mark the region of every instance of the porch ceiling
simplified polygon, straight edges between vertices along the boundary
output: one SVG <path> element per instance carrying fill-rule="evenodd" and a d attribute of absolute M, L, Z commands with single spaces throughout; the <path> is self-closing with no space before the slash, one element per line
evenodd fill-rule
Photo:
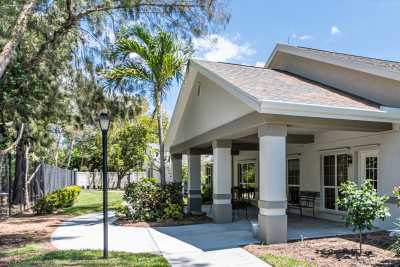
<path fill-rule="evenodd" d="M 288 126 L 288 143 L 306 144 L 314 142 L 314 135 L 326 131 L 346 131 L 369 132 L 374 132 L 387 131 L 392 129 L 392 124 L 393 123 L 336 119 L 319 118 L 295 116 L 264 114 L 254 112 L 197 136 L 189 140 L 170 148 L 170 153 L 184 153 L 191 149 L 210 150 L 211 142 L 218 139 L 228 139 L 233 140 L 233 147 L 237 146 L 243 150 L 252 144 L 258 143 L 257 132 L 259 126 L 270 123 L 275 124 L 284 124 Z"/>

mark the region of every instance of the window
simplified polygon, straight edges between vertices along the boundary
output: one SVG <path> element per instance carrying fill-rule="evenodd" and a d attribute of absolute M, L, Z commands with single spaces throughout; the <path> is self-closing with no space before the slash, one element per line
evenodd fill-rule
<path fill-rule="evenodd" d="M 288 194 L 288 202 L 293 203 L 299 203 L 300 199 L 300 160 L 298 159 L 288 159 L 287 164 L 287 174 Z"/>
<path fill-rule="evenodd" d="M 378 190 L 378 151 L 372 150 L 374 151 L 367 151 L 361 152 L 361 173 L 362 177 L 360 178 L 371 180 L 375 189 Z"/>
<path fill-rule="evenodd" d="M 340 197 L 339 188 L 342 183 L 348 180 L 348 176 L 349 156 L 346 154 L 336 154 L 334 155 L 327 155 L 323 156 L 323 167 L 324 197 L 324 207 L 327 209 L 331 209 L 333 210 L 338 209 L 336 202 L 336 198 Z"/>
<path fill-rule="evenodd" d="M 213 170 L 213 165 L 211 164 L 207 164 L 205 168 L 206 181 L 205 182 L 206 185 L 211 186 L 212 182 Z"/>
<path fill-rule="evenodd" d="M 238 165 L 239 171 L 238 169 L 239 179 L 239 184 L 242 189 L 249 190 L 255 190 L 256 186 L 256 166 L 255 162 L 247 162 L 245 163 L 239 163 Z"/>

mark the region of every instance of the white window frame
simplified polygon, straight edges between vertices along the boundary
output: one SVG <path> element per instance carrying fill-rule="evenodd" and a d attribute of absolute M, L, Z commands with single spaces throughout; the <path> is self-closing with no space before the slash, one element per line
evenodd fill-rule
<path fill-rule="evenodd" d="M 238 186 L 242 186 L 241 181 L 241 173 L 239 171 L 239 165 L 246 164 L 254 164 L 255 166 L 255 180 L 254 184 L 256 189 L 257 189 L 257 161 L 252 159 L 250 160 L 242 160 L 237 162 L 237 184 Z"/>
<path fill-rule="evenodd" d="M 335 209 L 329 209 L 325 207 L 325 188 L 330 188 L 335 189 L 335 199 L 336 200 L 339 194 L 339 188 L 337 182 L 337 159 L 338 155 L 349 154 L 353 156 L 353 152 L 352 154 L 349 150 L 339 150 L 337 151 L 328 152 L 324 153 L 321 153 L 321 182 L 322 188 L 321 197 L 322 195 L 321 202 L 321 207 L 324 211 L 332 213 L 338 213 L 342 214 L 346 212 L 341 210 L 340 210 L 337 203 L 335 202 Z M 334 172 L 335 174 L 334 185 L 330 185 L 326 186 L 325 183 L 324 170 L 324 166 L 325 156 L 334 156 L 335 158 L 335 165 Z M 347 177 L 347 181 L 352 180 L 351 170 L 348 165 Z"/>
<path fill-rule="evenodd" d="M 359 151 L 359 166 L 358 177 L 360 184 L 360 185 L 365 181 L 366 175 L 366 166 L 365 159 L 368 157 L 376 157 L 377 159 L 377 190 L 379 193 L 380 181 L 379 179 L 380 175 L 380 167 L 379 150 L 375 149 L 370 149 L 372 150 L 367 150 Z"/>
<path fill-rule="evenodd" d="M 300 157 L 288 157 L 286 160 L 286 196 L 288 196 L 289 192 L 289 187 L 298 187 L 300 193 L 301 185 L 301 162 Z M 290 160 L 298 160 L 299 162 L 299 184 L 289 184 L 289 178 L 288 180 L 289 170 L 289 166 L 288 161 Z"/>

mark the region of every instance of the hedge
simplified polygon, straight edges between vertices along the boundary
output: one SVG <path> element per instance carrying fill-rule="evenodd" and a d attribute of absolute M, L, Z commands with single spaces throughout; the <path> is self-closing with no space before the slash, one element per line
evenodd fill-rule
<path fill-rule="evenodd" d="M 57 210 L 62 208 L 66 208 L 72 206 L 79 195 L 81 191 L 81 187 L 73 185 L 75 186 L 68 186 L 58 190 L 46 195 L 42 198 L 38 200 L 33 208 L 37 214 L 50 214 Z"/>

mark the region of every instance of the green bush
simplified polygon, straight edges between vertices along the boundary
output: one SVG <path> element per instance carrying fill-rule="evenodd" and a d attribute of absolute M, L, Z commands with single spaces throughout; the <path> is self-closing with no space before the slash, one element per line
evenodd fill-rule
<path fill-rule="evenodd" d="M 64 208 L 71 207 L 74 203 L 74 202 L 78 197 L 82 189 L 78 186 L 68 186 L 46 195 L 42 198 L 38 200 L 33 208 L 37 214 L 50 214 L 59 209 Z"/>
<path fill-rule="evenodd" d="M 203 203 L 208 203 L 212 202 L 213 198 L 212 200 L 212 191 L 210 186 L 208 185 L 204 185 L 203 183 L 201 190 L 202 199 Z"/>
<path fill-rule="evenodd" d="M 400 256 L 400 236 L 396 236 L 395 239 L 394 243 L 391 245 L 390 249 L 398 256 Z M 400 186 L 398 186 L 394 188 L 393 193 L 397 199 L 397 204 L 400 208 Z M 399 230 L 400 228 L 400 218 L 397 218 L 398 222 L 394 224 L 396 225 Z"/>
<path fill-rule="evenodd" d="M 183 217 L 183 203 L 181 193 L 181 185 L 174 183 L 169 183 L 162 187 L 158 184 L 154 178 L 146 178 L 138 182 L 132 183 L 127 186 L 123 195 L 123 198 L 125 202 L 123 207 L 118 209 L 118 213 L 134 221 L 158 221 L 168 219 L 178 219 Z"/>

